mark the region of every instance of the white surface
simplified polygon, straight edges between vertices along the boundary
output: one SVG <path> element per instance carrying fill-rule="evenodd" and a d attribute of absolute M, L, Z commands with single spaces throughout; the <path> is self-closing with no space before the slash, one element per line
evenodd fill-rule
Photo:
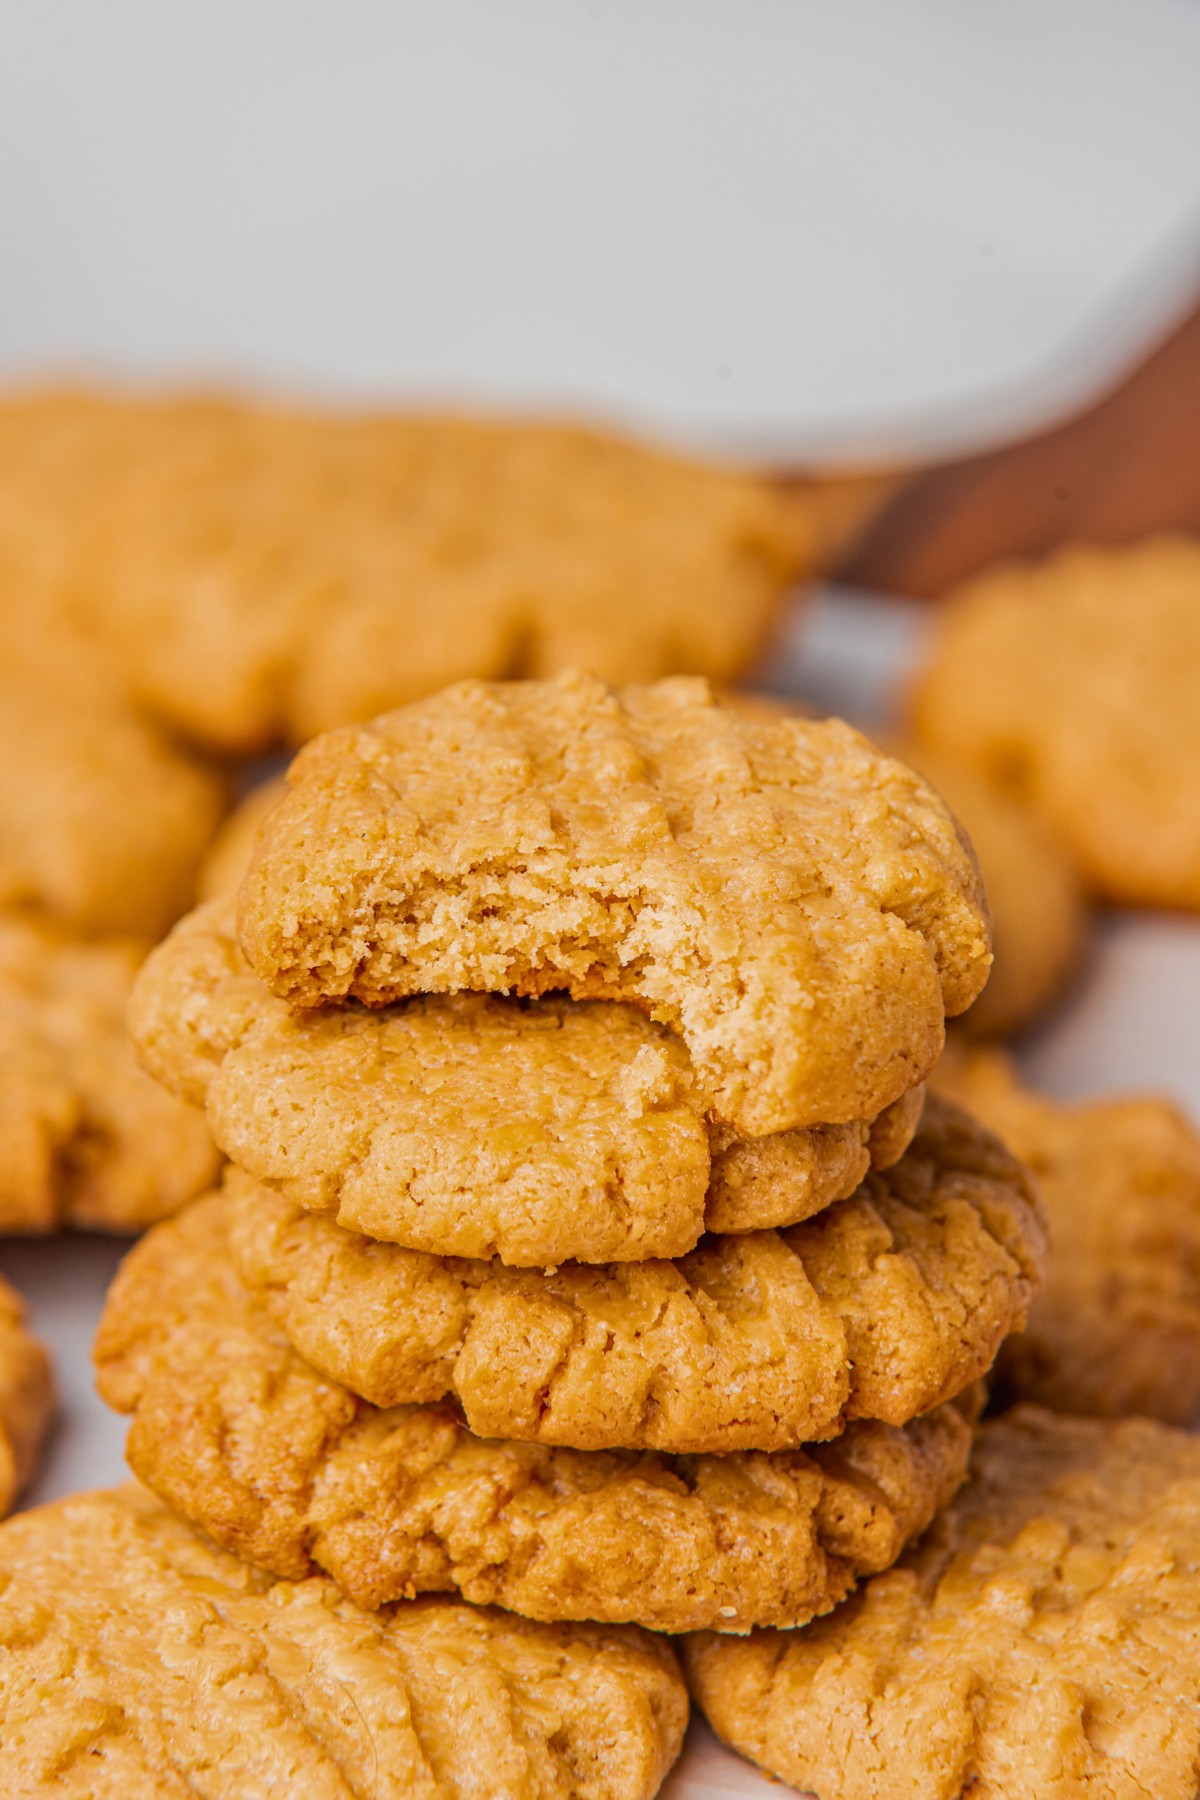
<path fill-rule="evenodd" d="M 150 0 L 44 1 L 0 13 L 0 220 L 6 253 L 0 372 L 87 362 L 165 375 L 220 371 L 340 393 L 481 397 L 548 409 L 575 404 L 670 435 L 791 459 L 842 453 L 917 454 L 1033 425 L 1105 380 L 1182 305 L 1200 270 L 1200 14 L 1194 0 L 854 0 L 658 0 L 651 8 L 620 0 L 363 0 L 352 8 L 278 0 L 217 0 L 192 8 Z"/>
<path fill-rule="evenodd" d="M 1131 913 L 1102 921 L 1087 979 L 1023 1055 L 1027 1073 L 1053 1092 L 1072 1097 L 1109 1088 L 1151 1086 L 1172 1091 L 1200 1117 L 1200 921 Z M 69 1237 L 36 1242 L 0 1241 L 0 1267 L 31 1300 L 36 1326 L 55 1351 L 64 1399 L 63 1417 L 29 1504 L 123 1478 L 124 1423 L 102 1408 L 92 1389 L 89 1350 L 103 1294 L 122 1248 L 106 1239 Z M 805 695 L 818 707 L 839 707 L 865 720 L 882 718 L 888 692 L 918 650 L 924 613 L 917 605 L 844 592 L 822 598 L 782 646 L 770 671 L 779 686 Z M 778 1796 L 783 1790 L 719 1747 L 702 1722 L 693 1722 L 685 1756 L 663 1792 L 667 1800 L 725 1800 L 725 1796 Z"/>

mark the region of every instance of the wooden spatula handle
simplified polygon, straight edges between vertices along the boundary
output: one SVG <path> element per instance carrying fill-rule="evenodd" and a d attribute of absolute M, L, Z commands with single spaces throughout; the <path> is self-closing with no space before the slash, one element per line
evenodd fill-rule
<path fill-rule="evenodd" d="M 1051 430 L 1006 448 L 923 470 L 897 488 L 836 568 L 838 578 L 855 584 L 917 596 L 936 595 L 985 564 L 1004 557 L 1042 554 L 1067 541 L 1125 542 L 1159 529 L 1186 529 L 1200 534 L 1200 307 L 1111 392 L 1082 413 Z"/>

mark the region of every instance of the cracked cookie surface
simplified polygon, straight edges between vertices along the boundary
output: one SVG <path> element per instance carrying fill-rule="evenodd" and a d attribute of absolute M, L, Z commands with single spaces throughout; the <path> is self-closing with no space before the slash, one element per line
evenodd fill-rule
<path fill-rule="evenodd" d="M 212 1182 L 221 1160 L 201 1117 L 161 1089 L 136 1065 L 125 1029 L 125 1008 L 144 947 L 127 941 L 80 942 L 49 926 L 0 910 L 0 1128 L 5 1152 L 0 1169 L 0 1231 L 41 1232 L 64 1226 L 130 1232 L 169 1214 Z"/>
<path fill-rule="evenodd" d="M 234 1161 L 305 1208 L 326 1212 L 369 1236 L 437 1254 L 490 1257 L 521 1266 L 679 1256 L 693 1248 L 703 1230 L 740 1231 L 794 1224 L 851 1193 L 870 1167 L 894 1164 L 921 1118 L 922 1089 L 911 1089 L 877 1118 L 747 1139 L 708 1121 L 686 1050 L 675 1036 L 628 1005 L 550 997 L 526 1003 L 480 994 L 423 996 L 382 1011 L 350 1004 L 299 1017 L 251 973 L 234 938 L 230 900 L 197 909 L 153 952 L 136 985 L 129 1024 L 144 1064 L 170 1091 L 205 1109 L 215 1139 Z"/>
<path fill-rule="evenodd" d="M 1086 1103 L 1067 1104 L 1023 1088 L 1010 1061 L 998 1052 L 973 1051 L 948 1056 L 934 1077 L 937 1088 L 970 1109 L 1015 1151 L 1032 1175 L 1046 1209 L 1050 1240 L 1043 1290 L 1034 1301 L 1025 1330 L 1004 1346 L 997 1371 L 1002 1393 L 1069 1411 L 1104 1416 L 1141 1412 L 1176 1425 L 1194 1424 L 1200 1415 L 1200 1140 L 1193 1125 L 1167 1100 L 1148 1095 L 1108 1096 Z"/>
<path fill-rule="evenodd" d="M 918 1545 L 892 1571 L 874 1578 L 838 1610 L 801 1632 L 758 1631 L 740 1642 L 704 1634 L 684 1646 L 693 1694 L 721 1739 L 794 1787 L 848 1800 L 890 1800 L 902 1793 L 933 1800 L 1010 1800 L 1018 1793 L 1045 1799 L 1194 1800 L 1200 1743 L 1200 1440 L 1151 1421 L 1090 1422 L 1025 1406 L 982 1427 L 971 1479 Z"/>
<path fill-rule="evenodd" d="M 1200 670 L 1200 541 L 1163 536 L 1118 549 L 1068 549 L 1039 564 L 1001 566 L 974 579 L 939 607 L 929 658 L 914 690 L 913 713 L 918 736 L 1026 798 L 1045 818 L 1092 891 L 1121 903 L 1200 909 L 1200 714 L 1194 702 Z"/>
<path fill-rule="evenodd" d="M 250 1292 L 315 1367 L 380 1406 L 455 1397 L 474 1433 L 585 1449 L 647 1448 L 686 1453 L 792 1448 L 838 1435 L 848 1420 L 868 1418 L 899 1426 L 953 1397 L 988 1371 L 1003 1339 L 1020 1325 L 1037 1286 L 1043 1245 L 1041 1221 L 1017 1164 L 982 1130 L 938 1101 L 905 1157 L 886 1175 L 871 1175 L 855 1196 L 791 1231 L 708 1237 L 683 1259 L 591 1267 L 571 1263 L 549 1272 L 431 1256 L 376 1243 L 304 1211 L 232 1171 L 223 1196 L 203 1202 L 187 1229 L 214 1264 L 232 1259 Z"/>
<path fill-rule="evenodd" d="M 974 861 L 949 811 L 924 781 L 838 722 L 748 717 L 715 701 L 705 682 L 681 678 L 615 692 L 589 676 L 567 674 L 552 682 L 462 683 L 426 701 L 314 741 L 292 764 L 289 793 L 265 822 L 238 901 L 240 942 L 255 972 L 292 1005 L 313 1006 L 352 997 L 377 1006 L 412 994 L 472 989 L 633 1001 L 682 1036 L 714 1113 L 745 1136 L 873 1117 L 923 1078 L 942 1048 L 944 1018 L 971 1004 L 991 962 L 986 906 Z"/>
<path fill-rule="evenodd" d="M 444 1598 L 411 1600 L 372 1614 L 356 1610 L 327 1580 L 275 1581 L 209 1544 L 144 1490 L 133 1485 L 72 1497 L 22 1515 L 0 1530 L 0 1784 L 9 1795 L 73 1794 L 139 1800 L 280 1800 L 470 1800 L 487 1792 L 515 1800 L 651 1800 L 679 1751 L 687 1718 L 687 1695 L 670 1646 L 633 1628 L 541 1624 Z"/>
<path fill-rule="evenodd" d="M 448 1405 L 374 1408 L 306 1363 L 238 1280 L 228 1256 L 214 1256 L 203 1202 L 148 1235 L 131 1252 L 111 1289 L 95 1347 L 99 1388 L 110 1405 L 133 1416 L 127 1450 L 133 1470 L 168 1503 L 226 1547 L 283 1577 L 298 1579 L 321 1567 L 357 1603 L 370 1608 L 419 1591 L 457 1589 L 467 1598 L 547 1620 L 586 1618 L 678 1631 L 704 1626 L 743 1631 L 757 1621 L 799 1623 L 835 1604 L 864 1572 L 887 1566 L 954 1490 L 965 1469 L 977 1396 L 970 1393 L 903 1428 L 859 1422 L 834 1441 L 796 1451 L 685 1458 L 635 1452 L 587 1452 L 475 1437 Z"/>

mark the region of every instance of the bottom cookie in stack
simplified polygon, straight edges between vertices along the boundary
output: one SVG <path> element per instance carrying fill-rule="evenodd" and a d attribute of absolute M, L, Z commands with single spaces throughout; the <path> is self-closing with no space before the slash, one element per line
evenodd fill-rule
<path fill-rule="evenodd" d="M 972 1479 L 916 1547 L 827 1617 L 801 1631 L 757 1631 L 740 1641 L 707 1633 L 686 1641 L 684 1655 L 694 1697 L 724 1741 L 776 1776 L 825 1800 L 961 1800 L 1077 1800 L 1195 1800 L 1200 1745 L 1200 1440 L 1145 1419 L 1105 1422 L 1073 1418 L 1028 1406 L 984 1425 L 973 1461 Z"/>
<path fill-rule="evenodd" d="M 102 1395 L 132 1417 L 129 1461 L 153 1490 L 229 1548 L 285 1577 L 323 1569 L 360 1605 L 448 1587 L 539 1619 L 589 1618 L 675 1631 L 800 1624 L 836 1604 L 861 1576 L 886 1567 L 952 1494 L 964 1471 L 976 1401 L 960 1398 L 984 1374 L 1036 1291 L 1042 1247 L 1041 1217 L 1012 1156 L 957 1110 L 939 1101 L 896 1167 L 793 1231 L 710 1237 L 680 1261 L 531 1271 L 401 1250 L 312 1217 L 236 1170 L 226 1188 L 152 1231 L 131 1253 L 111 1290 L 95 1348 Z"/>
<path fill-rule="evenodd" d="M 72 1794 L 92 1800 L 468 1800 L 487 1794 L 511 1800 L 651 1800 L 680 1750 L 689 1706 L 674 1654 L 666 1642 L 630 1627 L 540 1624 L 456 1600 L 420 1598 L 367 1614 L 345 1601 L 329 1580 L 276 1581 L 216 1548 L 136 1485 L 56 1502 L 0 1527 L 0 1790 L 9 1795 Z"/>
<path fill-rule="evenodd" d="M 978 1397 L 973 1392 L 902 1428 L 862 1420 L 828 1443 L 771 1454 L 673 1456 L 641 1451 L 585 1451 L 474 1435 L 449 1403 L 376 1408 L 306 1363 L 235 1273 L 217 1195 L 154 1230 L 130 1253 L 111 1290 L 96 1345 L 100 1392 L 113 1407 L 133 1415 L 127 1453 L 134 1471 L 170 1505 L 221 1544 L 281 1576 L 299 1578 L 321 1568 L 358 1604 L 371 1607 L 422 1591 L 451 1590 L 546 1621 L 573 1619 L 630 1622 L 675 1632 L 707 1626 L 741 1631 L 758 1622 L 800 1623 L 836 1604 L 863 1574 L 886 1567 L 950 1497 L 965 1473 Z"/>

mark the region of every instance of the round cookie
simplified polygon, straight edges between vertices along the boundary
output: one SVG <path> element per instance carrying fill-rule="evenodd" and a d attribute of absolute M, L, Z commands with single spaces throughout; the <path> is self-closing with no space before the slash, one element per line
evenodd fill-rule
<path fill-rule="evenodd" d="M 839 1800 L 890 1800 L 909 1793 L 925 1800 L 1014 1800 L 1017 1795 L 1046 1800 L 1194 1800 L 1200 1741 L 1200 1440 L 1150 1421 L 1081 1421 L 1025 1406 L 984 1426 L 974 1457 L 972 1479 L 896 1569 L 876 1577 L 829 1617 L 797 1632 L 757 1631 L 743 1641 L 703 1634 L 685 1644 L 685 1662 L 694 1696 L 722 1740 L 796 1788 Z"/>
<path fill-rule="evenodd" d="M 683 1259 L 538 1271 L 432 1256 L 379 1244 L 305 1212 L 235 1172 L 224 1196 L 202 1202 L 189 1229 L 215 1262 L 232 1259 L 249 1291 L 314 1366 L 379 1406 L 454 1397 L 474 1433 L 585 1449 L 650 1448 L 679 1453 L 785 1449 L 832 1437 L 851 1419 L 876 1419 L 898 1426 L 942 1403 L 987 1373 L 1004 1338 L 1021 1325 L 1039 1280 L 1042 1225 L 1018 1165 L 979 1127 L 938 1101 L 909 1151 L 887 1175 L 872 1174 L 855 1196 L 788 1232 L 708 1237 Z"/>
<path fill-rule="evenodd" d="M 85 667 L 64 664 L 45 676 L 6 665 L 0 657 L 0 905 L 34 908 L 84 932 L 158 936 L 191 902 L 196 871 L 225 804 L 225 783 L 218 774 L 176 749 L 91 679 Z"/>
<path fill-rule="evenodd" d="M 687 1719 L 687 1695 L 670 1646 L 633 1628 L 540 1624 L 441 1598 L 410 1600 L 369 1615 L 351 1606 L 326 1579 L 274 1582 L 207 1542 L 132 1483 L 116 1490 L 70 1497 L 21 1516 L 0 1530 L 0 1788 L 25 1800 L 66 1793 L 124 1800 L 282 1800 L 475 1800 L 486 1793 L 514 1800 L 651 1800 L 679 1752 Z"/>
<path fill-rule="evenodd" d="M 29 1330 L 24 1302 L 7 1281 L 0 1277 L 0 1518 L 9 1512 L 35 1472 L 42 1446 L 55 1411 L 55 1386 L 48 1353 Z"/>
<path fill-rule="evenodd" d="M 934 1077 L 939 1088 L 966 1106 L 1010 1145 L 1029 1169 L 1045 1204 L 1050 1234 L 1045 1285 L 1034 1303 L 1024 1332 L 1004 1345 L 998 1371 L 1002 1392 L 1079 1413 L 1107 1416 L 1141 1412 L 1180 1426 L 1200 1419 L 1200 1137 L 1172 1103 L 1152 1097 L 1107 1098 L 1084 1104 L 1064 1104 L 1022 1088 L 1009 1061 L 997 1052 L 974 1051 L 947 1058 Z"/>
<path fill-rule="evenodd" d="M 1070 549 L 1038 565 L 1007 565 L 979 577 L 951 596 L 938 616 L 930 656 L 913 694 L 913 718 L 919 737 L 1027 799 L 1041 813 L 1093 892 L 1121 903 L 1200 908 L 1200 715 L 1193 700 L 1200 677 L 1200 542 L 1164 536 L 1123 549 Z"/>
<path fill-rule="evenodd" d="M 924 1091 L 912 1088 L 878 1118 L 745 1140 L 709 1120 L 682 1042 L 630 1006 L 550 997 L 529 1004 L 481 994 L 422 996 L 383 1011 L 349 1005 L 299 1017 L 250 972 L 234 938 L 229 898 L 196 909 L 149 958 L 134 989 L 129 1025 L 143 1063 L 171 1092 L 205 1109 L 215 1139 L 235 1162 L 291 1198 L 372 1237 L 443 1255 L 493 1256 L 518 1267 L 683 1255 L 705 1230 L 742 1231 L 796 1223 L 851 1193 L 870 1167 L 888 1166 L 905 1150 L 920 1117 Z"/>
<path fill-rule="evenodd" d="M 578 662 L 614 680 L 648 679 L 685 669 L 730 679 L 756 654 L 790 584 L 816 560 L 821 499 L 731 469 L 705 466 L 594 430 L 449 417 L 339 416 L 183 395 L 152 401 L 52 393 L 17 397 L 0 409 L 0 478 L 25 504 L 0 507 L 0 555 L 70 588 L 74 608 L 113 649 L 137 701 L 186 737 L 240 755 L 370 715 L 467 675 L 544 674 Z"/>
<path fill-rule="evenodd" d="M 457 1589 L 467 1598 L 547 1620 L 586 1618 L 679 1631 L 705 1626 L 737 1631 L 759 1622 L 798 1623 L 835 1604 L 864 1572 L 887 1566 L 952 1493 L 966 1466 L 976 1396 L 968 1395 L 903 1428 L 859 1422 L 833 1442 L 795 1451 L 684 1458 L 635 1451 L 585 1452 L 473 1436 L 450 1406 L 374 1408 L 305 1363 L 240 1283 L 227 1255 L 215 1254 L 204 1203 L 153 1231 L 132 1250 L 111 1289 L 95 1346 L 100 1393 L 116 1409 L 133 1415 L 127 1450 L 132 1469 L 168 1503 L 224 1546 L 290 1580 L 323 1568 L 356 1603 L 370 1608 L 422 1590 Z"/>
<path fill-rule="evenodd" d="M 953 757 L 916 745 L 899 747 L 895 753 L 920 771 L 945 799 L 969 835 L 978 858 L 991 913 L 994 960 L 986 987 L 960 1020 L 959 1028 L 979 1037 L 1007 1035 L 1030 1023 L 1055 1000 L 1080 962 L 1087 930 L 1086 907 L 1070 857 L 1027 803 Z"/>
<path fill-rule="evenodd" d="M 125 1008 L 144 947 L 127 941 L 77 942 L 47 925 L 0 911 L 0 1136 L 5 1150 L 0 1172 L 0 1231 L 44 1233 L 66 1224 L 88 1229 L 134 1231 L 167 1215 L 211 1183 L 221 1160 L 201 1117 L 159 1088 L 136 1066 L 125 1030 Z"/>
<path fill-rule="evenodd" d="M 575 673 L 552 682 L 464 683 L 372 723 L 316 739 L 292 763 L 289 793 L 267 820 L 239 897 L 240 942 L 254 971 L 292 1005 L 311 1006 L 352 997 L 376 1006 L 419 992 L 504 991 L 632 1001 L 682 1036 L 715 1114 L 747 1137 L 874 1116 L 923 1078 L 941 1050 L 945 1015 L 964 1011 L 983 986 L 991 959 L 986 908 L 976 867 L 948 809 L 921 779 L 838 722 L 752 718 L 717 703 L 705 682 L 681 678 L 617 692 Z"/>

